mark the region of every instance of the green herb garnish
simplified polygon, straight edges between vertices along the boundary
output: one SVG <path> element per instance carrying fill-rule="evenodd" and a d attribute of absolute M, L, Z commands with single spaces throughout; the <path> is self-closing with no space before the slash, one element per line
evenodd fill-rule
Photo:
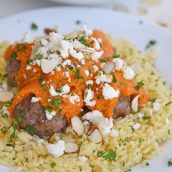
<path fill-rule="evenodd" d="M 168 161 L 168 167 L 172 166 L 172 161 Z"/>
<path fill-rule="evenodd" d="M 10 54 L 10 58 L 16 58 L 17 57 L 17 53 L 14 51 Z"/>
<path fill-rule="evenodd" d="M 138 83 L 137 81 L 137 87 L 136 85 L 135 89 L 138 90 L 145 85 L 143 81 L 139 81 Z"/>
<path fill-rule="evenodd" d="M 156 44 L 158 42 L 155 40 L 150 40 L 146 46 L 145 49 L 148 49 Z"/>
<path fill-rule="evenodd" d="M 11 135 L 10 136 L 10 142 L 12 142 L 15 137 L 15 133 L 17 128 L 18 128 L 17 124 L 13 123 L 12 123 L 11 127 L 13 128 L 13 131 Z"/>
<path fill-rule="evenodd" d="M 112 58 L 120 58 L 120 54 L 116 54 L 112 56 L 114 57 Z"/>
<path fill-rule="evenodd" d="M 171 104 L 172 104 L 172 101 L 170 101 L 164 105 L 167 106 Z"/>
<path fill-rule="evenodd" d="M 115 76 L 116 75 L 112 75 L 112 82 L 115 83 L 117 82 L 117 80 Z"/>
<path fill-rule="evenodd" d="M 148 120 L 152 117 L 150 116 L 143 116 L 142 119 L 144 120 Z"/>
<path fill-rule="evenodd" d="M 105 57 L 107 58 L 100 59 L 100 62 L 108 62 L 110 60 L 109 57 Z"/>
<path fill-rule="evenodd" d="M 31 25 L 31 30 L 35 30 L 34 31 L 38 29 L 38 25 L 37 24 L 33 22 Z"/>
<path fill-rule="evenodd" d="M 1 127 L 1 132 L 4 134 L 6 134 L 8 130 L 8 128 L 7 127 L 3 127 L 2 129 Z"/>
<path fill-rule="evenodd" d="M 17 51 L 25 52 L 26 50 L 26 46 L 24 45 L 17 45 L 16 47 Z"/>
<path fill-rule="evenodd" d="M 27 131 L 32 134 L 35 134 L 36 132 L 36 128 L 33 127 L 29 125 L 25 125 L 27 126 L 25 127 L 26 131 Z"/>
<path fill-rule="evenodd" d="M 24 118 L 24 112 L 20 111 L 18 115 L 18 120 L 20 123 L 23 122 Z"/>
<path fill-rule="evenodd" d="M 52 169 L 53 168 L 57 165 L 55 164 L 57 163 L 53 162 L 50 164 Z"/>
<path fill-rule="evenodd" d="M 80 71 L 77 67 L 75 71 L 75 77 L 78 79 L 83 79 L 83 76 L 80 75 Z"/>
<path fill-rule="evenodd" d="M 111 150 L 110 149 L 107 153 L 103 151 L 98 151 L 98 156 L 104 158 L 106 160 L 108 160 L 115 161 L 116 157 L 116 151 Z"/>
<path fill-rule="evenodd" d="M 41 60 L 43 57 L 43 55 L 39 53 L 40 54 L 38 54 L 34 57 L 38 60 Z"/>
<path fill-rule="evenodd" d="M 90 45 L 86 40 L 84 36 L 82 36 L 79 40 L 81 43 L 88 47 Z"/>
<path fill-rule="evenodd" d="M 130 142 L 131 138 L 130 137 L 126 137 L 124 140 L 124 141 L 129 142 Z"/>

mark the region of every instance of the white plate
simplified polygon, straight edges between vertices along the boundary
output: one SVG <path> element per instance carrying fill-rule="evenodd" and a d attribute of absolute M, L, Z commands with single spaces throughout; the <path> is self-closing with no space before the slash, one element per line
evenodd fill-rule
<path fill-rule="evenodd" d="M 124 14 L 116 13 L 112 11 L 92 8 L 59 7 L 61 8 L 53 8 L 41 9 L 28 12 L 20 14 L 4 19 L 0 21 L 0 40 L 8 40 L 13 41 L 20 38 L 24 32 L 31 31 L 31 35 L 33 36 L 42 34 L 45 27 L 51 27 L 55 25 L 60 26 L 60 30 L 64 32 L 70 31 L 77 27 L 76 22 L 78 19 L 92 28 L 98 28 L 119 38 L 126 38 L 130 40 L 136 44 L 139 49 L 144 50 L 146 44 L 152 39 L 156 39 L 158 43 L 155 47 L 160 57 L 157 62 L 157 67 L 165 77 L 170 85 L 172 82 L 171 71 L 172 57 L 172 33 L 153 24 L 145 21 L 140 25 L 140 18 L 131 17 Z M 161 154 L 150 162 L 151 165 L 148 167 L 139 167 L 133 168 L 132 172 L 172 172 L 172 167 L 168 167 L 167 163 L 168 161 L 168 157 L 172 152 L 172 140 L 167 142 L 164 146 Z M 30 26 L 32 22 L 38 23 L 39 29 L 36 31 L 32 31 L 30 30 Z M 0 166 L 0 171 L 6 172 L 8 170 L 3 170 Z"/>
<path fill-rule="evenodd" d="M 48 0 L 51 1 L 63 4 L 68 4 L 72 5 L 70 4 L 81 5 L 94 5 L 103 4 L 104 2 L 104 4 L 109 2 L 113 0 Z"/>

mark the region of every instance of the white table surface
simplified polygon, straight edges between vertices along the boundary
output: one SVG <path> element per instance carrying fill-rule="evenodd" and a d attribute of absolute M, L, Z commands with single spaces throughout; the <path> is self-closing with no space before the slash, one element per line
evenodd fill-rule
<path fill-rule="evenodd" d="M 106 5 L 98 6 L 100 8 L 108 8 L 115 9 L 123 4 L 127 9 L 130 15 L 140 16 L 156 22 L 158 23 L 160 22 L 166 25 L 168 29 L 172 30 L 172 0 L 158 0 L 161 1 L 161 4 L 155 6 L 148 4 L 142 2 L 146 0 L 112 0 L 112 3 Z M 28 10 L 45 7 L 55 6 L 59 6 L 60 4 L 46 0 L 0 0 L 0 18 L 1 18 L 21 12 Z M 147 10 L 147 14 L 140 14 L 138 11 L 139 7 Z"/>

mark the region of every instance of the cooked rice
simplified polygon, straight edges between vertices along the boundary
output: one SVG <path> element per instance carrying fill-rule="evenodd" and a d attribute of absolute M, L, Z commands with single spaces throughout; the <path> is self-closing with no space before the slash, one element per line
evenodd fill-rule
<path fill-rule="evenodd" d="M 122 58 L 126 60 L 126 62 L 134 68 L 137 74 L 134 80 L 139 81 L 143 80 L 146 88 L 150 94 L 152 98 L 156 98 L 156 101 L 162 106 L 156 113 L 153 109 L 153 114 L 152 113 L 153 103 L 149 102 L 140 109 L 140 112 L 146 116 L 152 115 L 147 121 L 138 117 L 138 114 L 131 114 L 123 118 L 114 121 L 114 129 L 118 130 L 119 134 L 117 137 L 108 136 L 104 138 L 104 144 L 96 144 L 90 141 L 86 135 L 79 137 L 73 133 L 63 134 L 55 134 L 50 140 L 51 144 L 57 140 L 72 141 L 78 144 L 81 147 L 77 153 L 70 154 L 66 154 L 60 157 L 56 158 L 49 154 L 46 149 L 48 142 L 37 139 L 23 130 L 16 130 L 15 147 L 6 146 L 9 140 L 9 137 L 13 130 L 10 128 L 4 138 L 0 140 L 0 163 L 6 165 L 10 165 L 13 171 L 20 169 L 23 171 L 27 171 L 38 172 L 36 171 L 49 172 L 53 171 L 60 172 L 92 172 L 90 171 L 99 172 L 119 172 L 129 168 L 138 163 L 143 163 L 159 154 L 162 150 L 159 144 L 171 137 L 170 132 L 172 130 L 172 126 L 170 122 L 172 119 L 172 104 L 166 105 L 172 98 L 171 94 L 163 79 L 154 67 L 155 58 L 152 53 L 145 54 L 137 50 L 132 44 L 125 40 L 112 40 L 112 44 L 120 54 Z M 110 161 L 96 155 L 100 149 L 105 152 L 111 149 L 116 151 L 116 161 Z M 0 70 L 3 75 L 5 72 L 5 64 L 3 58 L 3 54 L 8 44 L 3 42 L 0 46 Z M 0 118 L 0 128 L 10 126 L 10 122 L 9 117 L 5 118 L 1 111 Z M 141 125 L 140 129 L 134 130 L 132 126 L 138 123 L 142 124 Z M 88 160 L 83 162 L 79 160 L 78 156 L 84 156 L 88 158 Z M 52 162 L 57 164 L 52 168 Z M 1 77 L 0 82 L 2 82 L 3 77 Z"/>

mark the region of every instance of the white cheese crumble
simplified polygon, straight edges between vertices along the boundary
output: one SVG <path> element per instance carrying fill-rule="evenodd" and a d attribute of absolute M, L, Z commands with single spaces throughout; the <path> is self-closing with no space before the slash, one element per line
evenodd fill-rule
<path fill-rule="evenodd" d="M 94 96 L 94 92 L 90 89 L 86 89 L 85 91 L 84 98 L 84 102 L 85 102 L 87 106 L 95 106 L 96 102 L 95 100 L 92 100 Z"/>
<path fill-rule="evenodd" d="M 59 92 L 55 90 L 55 89 L 51 84 L 49 91 L 50 95 L 53 96 L 61 96 L 70 92 L 70 86 L 67 84 L 64 85 L 60 87 L 60 91 Z"/>
<path fill-rule="evenodd" d="M 100 50 L 100 44 L 97 39 L 93 38 L 91 39 L 94 41 L 93 45 L 95 49 L 96 50 Z"/>
<path fill-rule="evenodd" d="M 84 56 L 82 52 L 78 52 L 73 49 L 70 49 L 70 52 L 71 56 L 75 58 L 80 61 L 84 58 Z"/>
<path fill-rule="evenodd" d="M 86 76 L 89 76 L 89 71 L 88 70 L 84 70 Z"/>
<path fill-rule="evenodd" d="M 96 52 L 92 53 L 91 58 L 95 61 L 96 61 L 101 57 L 104 52 L 102 51 L 98 52 Z"/>
<path fill-rule="evenodd" d="M 86 63 L 84 59 L 82 59 L 81 62 L 82 65 L 85 65 Z"/>
<path fill-rule="evenodd" d="M 95 65 L 93 65 L 93 69 L 95 73 L 96 72 L 100 69 Z"/>
<path fill-rule="evenodd" d="M 26 70 L 31 70 L 33 68 L 29 65 L 27 65 L 26 68 Z"/>
<path fill-rule="evenodd" d="M 124 61 L 122 59 L 118 58 L 114 58 L 113 61 L 115 64 L 115 70 L 122 70 L 124 63 Z"/>
<path fill-rule="evenodd" d="M 110 133 L 113 126 L 113 119 L 111 118 L 105 118 L 101 112 L 97 110 L 94 110 L 94 111 L 86 113 L 83 117 L 83 119 L 88 121 L 97 126 L 103 135 L 106 135 Z"/>
<path fill-rule="evenodd" d="M 142 126 L 138 123 L 137 123 L 133 125 L 133 128 L 136 130 L 140 129 L 140 126 Z"/>
<path fill-rule="evenodd" d="M 50 120 L 56 115 L 56 112 L 54 111 L 50 112 L 46 110 L 45 112 L 46 116 L 47 119 Z"/>
<path fill-rule="evenodd" d="M 71 60 L 67 59 L 62 63 L 63 68 L 64 67 L 67 65 L 70 65 L 71 64 Z"/>
<path fill-rule="evenodd" d="M 105 83 L 103 82 L 107 83 L 111 83 L 112 81 L 112 76 L 110 75 L 108 75 L 104 73 L 101 71 L 100 71 L 98 75 L 96 77 L 96 84 Z"/>
<path fill-rule="evenodd" d="M 40 101 L 40 98 L 34 97 L 32 97 L 31 102 L 32 103 L 34 103 Z"/>
<path fill-rule="evenodd" d="M 102 93 L 104 97 L 105 100 L 113 99 L 114 98 L 119 97 L 119 90 L 117 89 L 115 89 L 108 84 L 106 83 L 103 87 Z"/>
<path fill-rule="evenodd" d="M 128 80 L 130 80 L 134 78 L 135 74 L 135 73 L 131 67 L 124 67 L 123 70 L 123 77 Z"/>
<path fill-rule="evenodd" d="M 69 94 L 71 95 L 67 96 L 70 102 L 73 104 L 80 102 L 80 97 L 76 94 L 72 93 L 74 94 Z"/>
<path fill-rule="evenodd" d="M 22 38 L 19 42 L 22 43 L 32 43 L 33 42 L 33 38 L 30 37 L 29 33 L 25 33 Z"/>
<path fill-rule="evenodd" d="M 138 115 L 138 118 L 142 119 L 144 115 L 141 113 L 136 114 Z"/>
<path fill-rule="evenodd" d="M 112 129 L 110 133 L 111 136 L 114 137 L 118 137 L 119 133 L 117 130 L 113 129 Z"/>
<path fill-rule="evenodd" d="M 160 110 L 161 106 L 160 104 L 155 102 L 153 105 L 153 110 L 156 112 Z"/>
<path fill-rule="evenodd" d="M 89 85 L 93 85 L 93 80 L 89 80 L 87 81 L 86 82 L 87 87 Z"/>
<path fill-rule="evenodd" d="M 87 157 L 83 156 L 79 156 L 78 159 L 83 162 L 87 161 L 89 159 Z"/>
<path fill-rule="evenodd" d="M 53 156 L 58 157 L 64 154 L 65 148 L 65 142 L 62 140 L 58 140 L 58 142 L 54 144 L 48 144 L 46 147 L 48 152 L 53 155 Z"/>

